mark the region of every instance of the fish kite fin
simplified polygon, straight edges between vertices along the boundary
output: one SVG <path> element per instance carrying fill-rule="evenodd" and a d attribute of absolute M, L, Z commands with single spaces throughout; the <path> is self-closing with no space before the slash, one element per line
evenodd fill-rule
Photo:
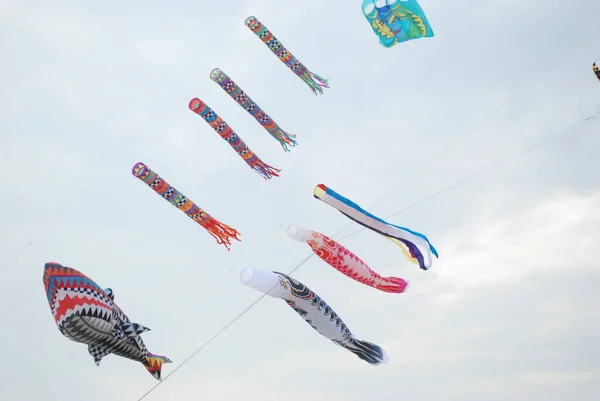
<path fill-rule="evenodd" d="M 401 278 L 395 277 L 383 277 L 383 282 L 375 287 L 376 288 L 382 291 L 390 293 L 402 293 L 406 292 L 407 288 L 409 287 L 409 283 L 405 280 Z"/>
<path fill-rule="evenodd" d="M 386 364 L 389 359 L 386 353 L 382 348 L 375 344 L 366 341 L 362 341 L 355 339 L 353 339 L 345 344 L 339 343 L 338 344 L 347 349 L 356 355 L 361 359 L 367 362 L 372 365 L 377 365 Z"/>
<path fill-rule="evenodd" d="M 110 299 L 114 301 L 114 291 L 110 288 L 106 288 L 103 290 Z"/>
<path fill-rule="evenodd" d="M 162 380 L 161 376 L 161 372 L 163 364 L 172 362 L 170 359 L 164 356 L 156 355 L 149 352 L 147 354 L 146 361 L 142 362 L 150 374 L 156 379 L 160 381 Z"/>
<path fill-rule="evenodd" d="M 145 332 L 150 331 L 150 328 L 144 326 L 137 323 L 128 322 L 121 324 L 121 329 L 127 338 L 128 337 L 133 337 L 137 335 L 139 335 Z"/>
<path fill-rule="evenodd" d="M 94 362 L 98 367 L 103 357 L 110 354 L 111 352 L 109 348 L 101 346 L 97 346 L 93 345 L 89 344 L 91 345 L 88 345 L 88 351 L 90 355 L 94 358 Z"/>

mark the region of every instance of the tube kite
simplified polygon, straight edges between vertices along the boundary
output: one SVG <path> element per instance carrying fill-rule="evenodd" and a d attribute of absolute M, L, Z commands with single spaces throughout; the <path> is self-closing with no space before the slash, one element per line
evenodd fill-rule
<path fill-rule="evenodd" d="M 594 62 L 592 67 L 595 74 L 598 80 L 600 80 L 600 67 L 597 66 L 596 62 Z"/>
<path fill-rule="evenodd" d="M 189 217 L 207 230 L 209 234 L 215 238 L 218 244 L 222 244 L 230 251 L 231 239 L 242 241 L 237 237 L 241 234 L 236 230 L 218 221 L 205 211 L 201 209 L 193 202 L 162 178 L 142 162 L 137 162 L 132 169 L 132 174 L 144 182 L 158 194 L 182 211 Z"/>
<path fill-rule="evenodd" d="M 406 258 L 413 263 L 418 264 L 422 270 L 428 270 L 432 264 L 432 252 L 437 258 L 439 254 L 424 235 L 404 227 L 393 225 L 383 220 L 364 210 L 358 205 L 327 187 L 323 184 L 319 184 L 314 189 L 313 196 L 333 207 L 352 220 L 370 230 L 376 232 L 400 246 Z M 404 247 L 408 248 L 408 253 Z"/>
<path fill-rule="evenodd" d="M 289 151 L 288 145 L 295 147 L 298 143 L 293 139 L 297 135 L 288 133 L 280 128 L 277 123 L 256 104 L 232 79 L 219 68 L 215 68 L 210 74 L 210 78 L 220 86 L 226 92 L 244 109 L 256 119 L 267 132 L 280 143 L 284 151 Z"/>
<path fill-rule="evenodd" d="M 374 32 L 378 35 L 380 43 L 385 47 L 389 48 L 399 43 L 424 37 L 433 37 L 434 33 L 425 14 L 416 0 L 363 0 L 362 8 L 364 15 L 370 24 Z"/>
<path fill-rule="evenodd" d="M 404 279 L 395 277 L 383 277 L 369 268 L 362 260 L 339 243 L 328 237 L 318 232 L 301 228 L 292 224 L 288 229 L 288 236 L 291 238 L 301 242 L 305 242 L 310 246 L 314 253 L 331 266 L 345 275 L 359 282 L 388 293 L 402 293 L 406 291 L 408 284 Z"/>
<path fill-rule="evenodd" d="M 283 299 L 293 309 L 312 327 L 319 333 L 333 342 L 355 354 L 361 359 L 372 365 L 379 365 L 387 363 L 388 357 L 382 348 L 372 343 L 356 339 L 341 319 L 324 300 L 299 281 L 282 273 L 262 270 L 251 267 L 246 267 L 241 274 L 242 283 L 272 297 Z"/>
<path fill-rule="evenodd" d="M 87 344 L 89 353 L 93 358 L 95 363 L 98 367 L 102 358 L 112 353 L 119 356 L 140 362 L 154 378 L 161 381 L 161 373 L 162 365 L 171 362 L 167 357 L 153 354 L 148 351 L 140 335 L 150 329 L 139 324 L 131 322 L 114 301 L 114 292 L 109 288 L 103 289 L 91 279 L 75 269 L 52 262 L 44 265 L 43 281 L 48 302 L 55 322 L 61 334 L 74 342 Z"/>
<path fill-rule="evenodd" d="M 311 72 L 289 51 L 281 43 L 255 16 L 249 16 L 245 21 L 245 25 L 260 38 L 279 59 L 309 86 L 315 95 L 319 94 L 323 94 L 323 88 L 329 88 L 328 84 L 328 80 L 323 78 L 318 75 Z"/>
<path fill-rule="evenodd" d="M 251 168 L 266 179 L 270 179 L 274 176 L 278 177 L 281 170 L 275 168 L 263 162 L 245 143 L 221 117 L 199 98 L 193 98 L 189 104 L 189 109 L 203 118 L 224 140 L 228 142 L 231 146 Z"/>

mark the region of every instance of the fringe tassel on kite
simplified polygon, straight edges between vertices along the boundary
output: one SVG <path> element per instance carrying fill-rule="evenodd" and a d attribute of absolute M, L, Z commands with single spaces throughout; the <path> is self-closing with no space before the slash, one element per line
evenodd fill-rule
<path fill-rule="evenodd" d="M 281 170 L 273 167 L 267 164 L 261 160 L 259 158 L 258 162 L 252 164 L 252 168 L 267 180 L 267 179 L 271 179 L 273 176 L 278 177 L 279 177 L 279 172 L 281 172 Z"/>
<path fill-rule="evenodd" d="M 322 94 L 324 93 L 323 88 L 330 88 L 328 85 L 328 79 L 325 79 L 314 73 L 308 71 L 308 74 L 304 74 L 301 78 L 311 89 L 315 95 Z"/>
<path fill-rule="evenodd" d="M 231 239 L 234 239 L 241 242 L 241 239 L 237 237 L 241 234 L 238 231 L 227 225 L 213 218 L 212 218 L 206 222 L 201 224 L 208 232 L 216 240 L 218 244 L 223 245 L 230 251 Z"/>
<path fill-rule="evenodd" d="M 294 134 L 290 134 L 278 127 L 274 132 L 270 132 L 271 135 L 280 142 L 281 145 L 284 150 L 288 152 L 291 150 L 287 146 L 295 147 L 298 142 L 293 139 L 297 136 Z"/>

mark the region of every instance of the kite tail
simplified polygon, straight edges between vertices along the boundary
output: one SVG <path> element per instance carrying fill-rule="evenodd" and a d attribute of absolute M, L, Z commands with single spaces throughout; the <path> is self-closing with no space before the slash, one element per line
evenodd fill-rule
<path fill-rule="evenodd" d="M 386 277 L 381 279 L 381 282 L 374 287 L 384 292 L 393 293 L 405 293 L 409 285 L 404 279 L 396 277 Z"/>
<path fill-rule="evenodd" d="M 270 132 L 271 136 L 278 140 L 284 150 L 289 152 L 290 150 L 287 145 L 294 147 L 298 144 L 294 139 L 297 135 L 288 133 L 278 126 L 274 131 Z"/>
<path fill-rule="evenodd" d="M 267 164 L 260 159 L 257 158 L 255 162 L 251 164 L 251 167 L 258 173 L 266 179 L 270 179 L 274 176 L 279 178 L 279 173 L 281 170 L 273 167 Z"/>
<path fill-rule="evenodd" d="M 361 341 L 356 339 L 351 339 L 348 343 L 341 345 L 356 355 L 361 359 L 369 363 L 369 364 L 377 366 L 377 365 L 386 364 L 389 359 L 386 353 L 382 348 L 375 344 L 365 341 Z"/>
<path fill-rule="evenodd" d="M 162 380 L 161 377 L 161 372 L 163 364 L 173 362 L 169 358 L 162 356 L 153 354 L 148 351 L 146 359 L 143 363 L 146 368 L 151 375 L 158 380 Z"/>
<path fill-rule="evenodd" d="M 308 74 L 304 74 L 301 78 L 311 89 L 315 95 L 322 94 L 324 93 L 323 88 L 330 88 L 328 85 L 328 79 L 323 78 L 317 74 L 313 73 L 309 71 Z"/>
<path fill-rule="evenodd" d="M 241 234 L 237 230 L 213 218 L 208 221 L 200 224 L 208 231 L 211 236 L 216 239 L 217 243 L 225 246 L 229 252 L 231 244 L 231 239 L 234 239 L 238 241 L 242 241 L 237 237 Z"/>

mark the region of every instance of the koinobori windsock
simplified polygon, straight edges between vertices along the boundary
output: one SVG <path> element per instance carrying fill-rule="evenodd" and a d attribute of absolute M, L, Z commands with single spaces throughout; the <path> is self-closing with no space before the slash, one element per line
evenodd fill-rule
<path fill-rule="evenodd" d="M 307 243 L 316 255 L 328 264 L 343 274 L 359 282 L 385 292 L 392 293 L 402 293 L 406 291 L 408 284 L 404 279 L 396 277 L 383 277 L 371 269 L 358 257 L 342 245 L 321 233 L 315 231 L 302 228 L 292 224 L 288 229 L 288 236 L 298 241 Z"/>
<path fill-rule="evenodd" d="M 371 365 L 379 365 L 387 363 L 388 357 L 385 351 L 378 345 L 365 341 L 358 340 L 332 308 L 313 291 L 297 280 L 283 273 L 263 270 L 252 267 L 246 267 L 241 274 L 242 283 L 272 297 L 282 299 L 308 323 L 316 331 L 336 344 L 346 349 Z"/>
<path fill-rule="evenodd" d="M 137 162 L 132 169 L 132 174 L 145 183 L 158 194 L 180 210 L 197 223 L 207 230 L 209 234 L 215 238 L 218 244 L 222 244 L 230 251 L 231 239 L 242 241 L 237 237 L 241 234 L 236 230 L 227 225 L 222 223 L 200 208 L 193 202 L 157 174 L 142 162 Z"/>
<path fill-rule="evenodd" d="M 328 80 L 323 78 L 318 75 L 311 72 L 288 50 L 281 43 L 256 17 L 250 16 L 245 21 L 245 25 L 256 34 L 267 47 L 291 70 L 309 86 L 315 95 L 319 94 L 323 94 L 323 88 L 329 88 L 328 84 Z"/>
<path fill-rule="evenodd" d="M 294 147 L 298 144 L 295 140 L 296 135 L 287 132 L 280 128 L 278 124 L 263 110 L 224 72 L 220 68 L 216 68 L 210 73 L 210 78 L 220 86 L 233 99 L 245 110 L 256 119 L 267 132 L 280 143 L 284 151 L 290 151 L 288 145 Z"/>
<path fill-rule="evenodd" d="M 395 243 L 401 248 L 407 260 L 419 265 L 422 270 L 428 270 L 432 264 L 432 254 L 438 257 L 438 253 L 425 235 L 411 230 L 407 228 L 391 224 L 361 208 L 360 206 L 331 189 L 323 184 L 318 184 L 313 191 L 313 196 L 333 207 L 346 216 L 357 223 L 381 235 Z"/>
<path fill-rule="evenodd" d="M 203 118 L 238 154 L 248 165 L 251 168 L 266 179 L 271 179 L 273 176 L 278 177 L 281 170 L 273 167 L 263 162 L 246 144 L 223 119 L 206 104 L 198 98 L 193 98 L 189 104 L 189 109 Z"/>

